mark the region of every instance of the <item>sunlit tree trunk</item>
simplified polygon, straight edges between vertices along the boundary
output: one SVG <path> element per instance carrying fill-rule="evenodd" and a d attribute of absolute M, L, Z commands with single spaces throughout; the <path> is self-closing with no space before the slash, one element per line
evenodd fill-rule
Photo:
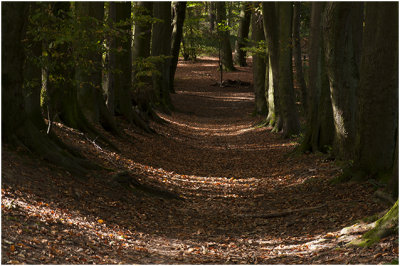
<path fill-rule="evenodd" d="M 298 114 L 295 102 L 295 97 L 293 85 L 292 49 L 291 47 L 292 41 L 292 27 L 293 7 L 291 2 L 282 2 L 278 4 L 279 16 L 279 69 L 278 67 L 279 75 L 279 86 L 278 84 L 280 99 L 280 104 L 283 123 L 283 133 L 284 137 L 290 137 L 299 133 L 300 129 Z"/>
<path fill-rule="evenodd" d="M 186 10 L 186 2 L 174 2 L 173 6 L 174 10 L 173 28 L 172 37 L 172 41 L 171 54 L 172 54 L 170 74 L 170 91 L 175 93 L 174 86 L 174 79 L 178 61 L 179 56 L 180 46 L 183 34 L 183 26 L 185 18 Z"/>
<path fill-rule="evenodd" d="M 279 57 L 278 36 L 279 22 L 274 2 L 262 2 L 262 9 L 264 26 L 264 30 L 268 52 L 268 61 L 267 59 L 268 67 L 268 102 L 269 110 L 267 120 L 272 127 L 274 132 L 279 132 L 282 128 L 282 122 L 280 110 L 280 97 L 278 87 L 278 61 Z"/>
<path fill-rule="evenodd" d="M 364 179 L 375 178 L 390 181 L 394 194 L 397 194 L 398 173 L 392 170 L 397 168 L 398 158 L 398 57 L 398 3 L 394 2 L 389 3 L 367 2 L 366 7 L 366 14 L 362 56 L 361 61 L 360 84 L 358 93 L 359 101 L 358 139 L 355 164 L 356 177 Z"/>
<path fill-rule="evenodd" d="M 247 46 L 247 40 L 249 32 L 250 23 L 251 17 L 251 4 L 247 2 L 242 2 L 241 6 L 240 17 L 238 34 L 237 39 L 235 43 L 235 59 L 237 63 L 241 66 L 247 66 L 246 57 L 246 51 L 242 50 Z"/>
<path fill-rule="evenodd" d="M 253 72 L 253 84 L 255 95 L 255 113 L 261 115 L 266 115 L 268 111 L 266 96 L 266 64 L 267 54 L 253 53 L 253 64 L 252 68 Z M 255 8 L 256 6 L 253 9 L 253 13 L 251 17 L 252 27 L 252 40 L 255 46 L 257 46 L 259 41 L 264 41 L 265 39 L 264 35 L 262 15 L 260 11 Z"/>
<path fill-rule="evenodd" d="M 354 44 L 353 28 L 356 23 L 362 23 L 362 19 L 358 22 L 354 21 L 353 16 L 359 12 L 357 11 L 361 6 L 356 3 L 345 2 L 331 2 L 326 5 L 324 20 L 324 37 L 325 55 L 328 75 L 329 79 L 335 129 L 335 136 L 333 146 L 333 150 L 336 157 L 342 159 L 349 159 L 354 158 L 356 115 L 356 90 L 359 84 L 359 79 L 358 66 L 355 59 L 356 51 L 360 48 L 356 48 Z"/>
<path fill-rule="evenodd" d="M 301 2 L 295 2 L 293 9 L 293 55 L 295 67 L 295 73 L 296 81 L 299 87 L 302 97 L 302 104 L 304 113 L 306 114 L 308 109 L 308 102 L 307 89 L 306 84 L 304 78 L 302 66 L 302 56 L 300 38 L 300 24 Z"/>
<path fill-rule="evenodd" d="M 225 2 L 219 1 L 221 2 L 216 2 L 217 12 L 216 20 L 217 20 L 219 40 L 220 44 L 221 54 L 222 65 L 226 71 L 234 71 L 235 69 L 234 65 L 233 64 L 232 54 L 232 50 L 229 38 L 229 31 L 226 27 L 228 26 L 227 23 Z"/>
<path fill-rule="evenodd" d="M 106 99 L 106 104 L 109 111 L 112 116 L 115 112 L 115 87 L 115 74 L 111 71 L 115 69 L 115 40 L 114 36 L 106 36 L 106 40 L 107 48 L 103 72 L 103 83 L 102 85 L 103 89 L 103 93 Z M 112 27 L 116 20 L 115 2 L 109 2 L 106 7 L 108 12 L 107 23 L 109 27 Z"/>
<path fill-rule="evenodd" d="M 154 2 L 153 7 L 153 16 L 162 21 L 157 23 L 153 24 L 152 47 L 151 52 L 152 56 L 162 56 L 161 62 L 156 66 L 158 73 L 153 74 L 153 88 L 157 94 L 159 106 L 165 111 L 173 108 L 170 97 L 170 88 L 169 84 L 170 80 L 170 67 L 171 61 L 170 57 L 171 53 L 171 35 L 172 31 L 171 22 L 171 2 Z"/>
<path fill-rule="evenodd" d="M 301 151 L 309 151 L 316 152 L 318 151 L 327 152 L 332 145 L 334 133 L 334 129 L 332 107 L 330 97 L 329 83 L 325 67 L 323 50 L 322 29 L 321 21 L 325 4 L 321 2 L 313 2 L 311 9 L 311 23 L 310 27 L 309 56 L 309 87 L 309 96 L 305 135 L 300 147 Z"/>

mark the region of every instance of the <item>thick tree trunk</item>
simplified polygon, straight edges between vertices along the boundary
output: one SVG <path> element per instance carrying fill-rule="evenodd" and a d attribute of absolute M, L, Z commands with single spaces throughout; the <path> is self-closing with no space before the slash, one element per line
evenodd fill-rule
<path fill-rule="evenodd" d="M 325 54 L 327 69 L 330 85 L 331 96 L 335 129 L 335 135 L 333 147 L 334 154 L 341 159 L 349 159 L 354 158 L 355 137 L 356 123 L 356 89 L 359 84 L 359 80 L 358 67 L 355 60 L 355 48 L 353 34 L 354 23 L 353 18 L 354 13 L 358 13 L 360 6 L 355 3 L 345 3 L 333 2 L 326 5 L 324 21 L 324 38 Z"/>
<path fill-rule="evenodd" d="M 5 143 L 9 143 L 15 145 L 21 145 L 33 153 L 38 155 L 51 162 L 68 169 L 71 172 L 81 177 L 88 172 L 86 168 L 94 166 L 87 161 L 73 157 L 70 153 L 56 145 L 45 135 L 40 132 L 32 117 L 34 113 L 28 113 L 25 105 L 23 89 L 23 65 L 25 58 L 24 50 L 22 44 L 22 39 L 26 37 L 25 33 L 27 22 L 29 4 L 20 2 L 10 2 L 2 4 L 2 50 L 7 52 L 3 54 L 2 59 L 2 139 Z M 33 101 L 36 98 L 28 98 Z"/>
<path fill-rule="evenodd" d="M 279 61 L 279 86 L 280 104 L 283 123 L 283 134 L 286 138 L 299 134 L 300 128 L 298 114 L 295 102 L 295 97 L 293 85 L 292 48 L 291 50 L 292 38 L 292 29 L 293 5 L 289 2 L 283 2 L 278 4 L 279 16 L 279 42 L 280 46 Z"/>
<path fill-rule="evenodd" d="M 252 68 L 253 72 L 253 80 L 255 96 L 255 113 L 259 115 L 266 115 L 268 111 L 267 101 L 266 96 L 266 62 L 267 57 L 265 54 L 253 53 L 253 64 Z M 264 35 L 262 15 L 259 11 L 254 8 L 253 13 L 251 17 L 252 25 L 252 40 L 257 47 L 259 41 L 264 41 L 265 39 Z"/>
<path fill-rule="evenodd" d="M 397 178 L 397 174 L 393 175 L 393 168 L 397 168 L 398 144 L 398 33 L 398 3 L 372 3 L 366 3 L 366 14 L 363 44 L 363 54 L 361 60 L 361 69 L 360 84 L 358 93 L 359 99 L 358 139 L 355 166 L 354 171 L 358 172 L 355 177 L 364 179 L 371 178 L 376 178 L 388 181 L 393 185 L 398 182 Z"/>
<path fill-rule="evenodd" d="M 215 3 L 217 8 L 217 15 L 216 19 L 217 19 L 218 31 L 221 53 L 221 59 L 224 70 L 228 71 L 232 71 L 236 70 L 233 64 L 232 54 L 232 50 L 229 38 L 229 31 L 230 30 L 226 29 L 227 25 L 226 10 L 226 3 L 221 1 Z"/>
<path fill-rule="evenodd" d="M 210 25 L 209 23 L 210 27 L 209 25 L 210 32 L 213 32 L 214 30 L 216 19 L 216 13 L 215 2 L 210 2 L 209 5 L 209 19 Z"/>
<path fill-rule="evenodd" d="M 302 97 L 302 104 L 304 113 L 306 114 L 308 109 L 308 102 L 307 87 L 304 78 L 302 66 L 302 55 L 300 41 L 300 21 L 301 3 L 295 1 L 293 11 L 293 54 L 295 67 L 296 77 L 296 81 L 299 87 Z"/>
<path fill-rule="evenodd" d="M 264 27 L 264 31 L 267 45 L 268 49 L 268 87 L 269 111 L 267 119 L 270 125 L 274 127 L 273 130 L 275 133 L 281 131 L 283 126 L 281 117 L 280 106 L 280 98 L 278 86 L 279 84 L 278 67 L 279 51 L 278 40 L 278 36 L 279 22 L 274 2 L 263 2 L 262 7 Z M 273 98 L 273 104 L 270 102 Z"/>
<path fill-rule="evenodd" d="M 241 66 L 247 66 L 246 57 L 246 51 L 242 50 L 247 46 L 247 43 L 246 39 L 248 38 L 251 16 L 251 3 L 246 2 L 242 2 L 242 5 L 240 13 L 240 18 L 238 34 L 238 38 L 235 43 L 235 61 Z"/>
<path fill-rule="evenodd" d="M 171 54 L 172 54 L 170 74 L 170 92 L 175 92 L 174 87 L 174 79 L 178 61 L 179 56 L 180 46 L 183 34 L 183 26 L 185 18 L 186 10 L 186 2 L 174 2 L 173 6 L 174 10 L 173 28 L 172 37 L 172 41 Z"/>
<path fill-rule="evenodd" d="M 165 112 L 173 108 L 170 97 L 170 88 L 169 84 L 170 80 L 170 68 L 171 60 L 169 57 L 171 53 L 171 35 L 172 31 L 171 22 L 171 2 L 154 2 L 153 7 L 153 16 L 163 22 L 153 23 L 152 47 L 151 52 L 153 56 L 161 56 L 161 62 L 156 67 L 159 73 L 153 74 L 153 88 L 157 95 L 159 105 Z"/>
<path fill-rule="evenodd" d="M 323 49 L 322 30 L 321 21 L 325 4 L 321 2 L 312 3 L 309 50 L 309 103 L 307 112 L 307 122 L 305 136 L 300 147 L 301 151 L 309 151 L 316 152 L 318 151 L 327 152 L 329 147 L 332 145 L 334 129 L 332 107 L 330 98 L 329 83 L 325 67 Z"/>
<path fill-rule="evenodd" d="M 131 98 L 132 100 L 131 92 L 132 88 L 131 79 L 132 68 L 131 55 L 131 25 L 130 23 L 120 27 L 123 32 L 124 36 L 116 38 L 116 47 L 117 51 L 115 55 L 115 65 L 117 72 L 114 76 L 115 104 L 115 113 L 124 116 L 128 121 L 132 121 L 132 105 Z M 116 22 L 125 21 L 130 21 L 131 17 L 131 2 L 115 2 L 116 14 Z"/>

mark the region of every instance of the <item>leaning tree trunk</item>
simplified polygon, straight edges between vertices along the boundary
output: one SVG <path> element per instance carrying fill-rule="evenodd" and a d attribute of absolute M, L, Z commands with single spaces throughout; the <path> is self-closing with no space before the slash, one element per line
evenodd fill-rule
<path fill-rule="evenodd" d="M 170 97 L 170 67 L 171 61 L 170 57 L 171 53 L 171 35 L 172 31 L 171 22 L 171 2 L 153 2 L 153 17 L 162 20 L 154 24 L 153 24 L 152 47 L 151 52 L 152 56 L 160 56 L 160 63 L 158 63 L 156 67 L 158 72 L 153 74 L 153 88 L 157 95 L 159 105 L 163 111 L 167 111 L 173 108 Z"/>
<path fill-rule="evenodd" d="M 279 16 L 279 51 L 280 49 L 279 58 L 279 64 L 278 68 L 279 74 L 279 86 L 280 104 L 283 123 L 283 134 L 285 138 L 290 137 L 299 133 L 300 129 L 298 114 L 295 101 L 295 97 L 293 85 L 292 48 L 291 50 L 292 38 L 292 19 L 293 7 L 291 2 L 283 2 L 278 4 Z"/>
<path fill-rule="evenodd" d="M 246 51 L 242 49 L 247 46 L 247 40 L 249 32 L 250 23 L 251 17 L 251 3 L 246 2 L 242 2 L 242 7 L 240 13 L 240 17 L 238 34 L 237 38 L 238 38 L 235 43 L 235 61 L 241 66 L 247 66 L 246 57 Z"/>
<path fill-rule="evenodd" d="M 185 18 L 186 8 L 186 2 L 174 2 L 173 6 L 174 10 L 173 28 L 172 37 L 172 41 L 171 54 L 172 54 L 170 74 L 170 92 L 175 92 L 174 87 L 174 79 L 178 61 L 179 56 L 180 46 L 183 34 L 183 26 Z"/>
<path fill-rule="evenodd" d="M 255 95 L 255 113 L 259 115 L 266 115 L 268 111 L 268 108 L 266 96 L 266 62 L 267 56 L 265 52 L 261 54 L 262 53 L 256 51 L 253 55 L 253 64 L 252 68 L 253 72 L 253 84 Z M 252 40 L 255 46 L 257 47 L 260 41 L 264 41 L 265 40 L 263 28 L 263 24 L 262 15 L 259 10 L 255 9 L 256 5 L 253 9 L 253 13 L 251 17 L 252 27 Z"/>
<path fill-rule="evenodd" d="M 300 24 L 301 2 L 295 2 L 293 9 L 293 53 L 295 68 L 296 77 L 296 81 L 299 87 L 302 97 L 302 104 L 304 113 L 307 115 L 308 106 L 308 102 L 307 87 L 304 78 L 302 66 L 302 57 L 300 39 Z"/>
<path fill-rule="evenodd" d="M 360 48 L 354 46 L 353 29 L 355 22 L 353 19 L 354 14 L 360 6 L 355 3 L 348 3 L 331 2 L 326 5 L 324 21 L 324 38 L 325 54 L 327 69 L 329 79 L 335 129 L 335 136 L 333 146 L 334 155 L 341 159 L 350 159 L 354 158 L 355 137 L 356 123 L 356 90 L 359 84 L 359 78 L 358 67 L 355 58 L 356 50 Z M 356 23 L 363 23 L 361 20 Z"/>
<path fill-rule="evenodd" d="M 233 64 L 232 54 L 232 50 L 229 37 L 229 30 L 225 27 L 227 27 L 226 8 L 225 2 L 221 1 L 215 3 L 217 8 L 217 18 L 216 16 L 217 22 L 219 39 L 221 52 L 221 59 L 223 67 L 225 71 L 234 71 L 235 69 L 234 65 Z"/>
<path fill-rule="evenodd" d="M 327 152 L 332 145 L 334 129 L 332 107 L 330 98 L 329 83 L 325 67 L 323 49 L 322 30 L 321 21 L 325 4 L 321 2 L 312 2 L 309 50 L 309 96 L 306 127 L 304 138 L 300 146 L 300 150 L 304 152 L 307 151 L 316 152 L 318 151 Z"/>
<path fill-rule="evenodd" d="M 279 22 L 276 10 L 276 4 L 272 2 L 262 2 L 262 8 L 264 27 L 264 31 L 267 45 L 268 49 L 268 94 L 268 102 L 269 110 L 267 120 L 272 127 L 274 132 L 279 132 L 282 128 L 282 123 L 280 107 L 280 98 L 278 86 L 279 85 L 278 74 L 278 63 L 279 55 L 278 38 L 278 34 Z"/>
<path fill-rule="evenodd" d="M 375 178 L 390 181 L 394 185 L 398 182 L 396 175 L 393 175 L 393 170 L 396 166 L 398 131 L 398 3 L 372 3 L 366 3 L 366 14 L 364 35 L 363 42 L 363 54 L 361 60 L 360 85 L 358 93 L 359 99 L 359 109 L 358 134 L 357 150 L 354 170 L 356 178 Z"/>

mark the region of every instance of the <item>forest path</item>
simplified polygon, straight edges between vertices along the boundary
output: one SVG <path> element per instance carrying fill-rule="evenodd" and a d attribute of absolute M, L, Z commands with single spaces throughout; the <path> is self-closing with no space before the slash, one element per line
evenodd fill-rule
<path fill-rule="evenodd" d="M 254 95 L 250 86 L 219 87 L 214 85 L 219 79 L 216 58 L 203 58 L 197 62 L 180 62 L 177 71 L 176 92 L 171 98 L 177 110 L 169 114 L 159 114 L 166 123 L 151 123 L 157 134 L 145 134 L 131 129 L 128 124 L 122 123 L 129 140 L 109 137 L 122 151 L 117 153 L 96 147 L 81 134 L 57 123 L 56 130 L 65 142 L 80 149 L 89 158 L 112 169 L 127 170 L 138 182 L 169 193 L 162 196 L 113 182 L 113 173 L 98 171 L 85 182 L 67 177 L 64 171 L 13 153 L 7 150 L 3 151 L 2 230 L 3 263 L 22 262 L 33 264 L 41 263 L 174 264 L 250 264 L 254 263 L 271 264 L 342 264 L 347 263 L 360 264 L 390 262 L 398 253 L 390 240 L 368 249 L 342 246 L 360 233 L 341 235 L 341 228 L 352 225 L 356 220 L 383 210 L 372 198 L 373 189 L 370 184 L 344 184 L 329 186 L 328 181 L 339 173 L 339 168 L 323 156 L 314 154 L 288 156 L 297 144 L 292 140 L 283 140 L 279 134 L 272 133 L 266 128 L 254 128 L 259 119 L 252 116 Z M 251 67 L 245 67 L 236 72 L 224 73 L 224 79 L 252 82 Z M 183 200 L 171 199 L 170 193 L 180 196 Z"/>

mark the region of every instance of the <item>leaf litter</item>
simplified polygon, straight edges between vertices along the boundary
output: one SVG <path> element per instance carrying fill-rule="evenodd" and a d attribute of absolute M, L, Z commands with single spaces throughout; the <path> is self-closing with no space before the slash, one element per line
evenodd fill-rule
<path fill-rule="evenodd" d="M 58 123 L 53 124 L 56 134 L 67 144 L 75 148 L 95 163 L 113 171 L 97 170 L 90 173 L 85 180 L 74 177 L 70 173 L 20 151 L 15 151 L 3 144 L 2 160 L 2 264 L 238 264 L 381 264 L 398 260 L 398 236 L 390 236 L 370 248 L 349 247 L 345 245 L 369 229 L 362 223 L 344 230 L 364 218 L 376 214 L 389 207 L 373 197 L 374 189 L 372 183 L 352 183 L 329 185 L 329 181 L 340 173 L 340 168 L 320 154 L 287 155 L 298 145 L 294 140 L 283 140 L 279 134 L 271 133 L 268 128 L 254 127 L 262 118 L 252 116 L 254 94 L 250 85 L 252 75 L 250 67 L 240 67 L 238 72 L 224 73 L 226 79 L 244 81 L 228 87 L 211 86 L 219 79 L 216 58 L 203 58 L 196 62 L 179 62 L 176 80 L 176 94 L 170 95 L 177 110 L 169 114 L 158 114 L 166 123 L 150 123 L 156 134 L 148 134 L 134 128 L 123 120 L 118 121 L 126 137 L 116 138 L 108 133 L 103 132 L 122 152 L 116 153 L 104 146 L 100 149 L 81 133 Z M 135 185 L 115 182 L 114 174 L 122 171 L 143 186 L 153 190 L 137 189 Z"/>

